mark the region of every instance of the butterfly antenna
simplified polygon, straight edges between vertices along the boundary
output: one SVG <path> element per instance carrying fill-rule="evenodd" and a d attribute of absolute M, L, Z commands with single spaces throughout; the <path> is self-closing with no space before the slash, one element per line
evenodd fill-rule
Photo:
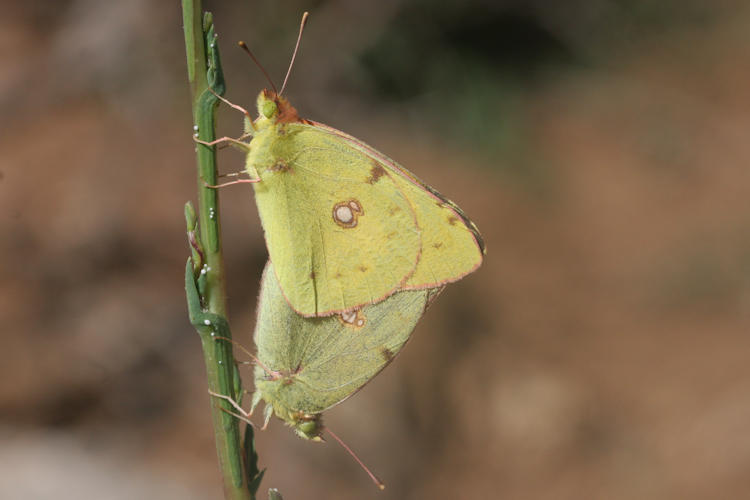
<path fill-rule="evenodd" d="M 285 88 L 293 66 L 300 44 L 302 35 L 308 18 L 309 14 L 308 12 L 304 12 L 300 25 L 298 36 L 293 54 L 285 77 L 282 85 L 281 92 L 279 92 L 279 95 L 283 94 Z"/>
<path fill-rule="evenodd" d="M 385 484 L 372 473 L 369 469 L 349 447 L 334 433 L 330 429 L 326 427 L 325 431 L 329 434 L 351 455 L 369 476 L 371 479 L 380 490 L 385 490 Z"/>
<path fill-rule="evenodd" d="M 278 94 L 277 90 L 273 82 L 265 68 L 262 65 L 250 50 L 246 43 L 243 41 L 239 41 L 238 44 L 252 59 L 255 63 L 260 69 L 263 73 L 270 84 L 274 92 Z"/>

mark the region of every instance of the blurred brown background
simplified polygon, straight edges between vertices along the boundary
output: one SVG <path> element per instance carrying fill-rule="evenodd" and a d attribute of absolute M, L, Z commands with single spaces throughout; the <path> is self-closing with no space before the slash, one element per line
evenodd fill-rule
<path fill-rule="evenodd" d="M 245 39 L 278 82 L 283 78 L 302 11 L 312 13 L 287 93 L 302 115 L 338 127 L 381 149 L 460 204 L 480 227 L 488 244 L 488 257 L 479 272 L 448 288 L 424 319 L 401 357 L 358 395 L 327 413 L 327 421 L 389 485 L 380 494 L 338 445 L 303 443 L 277 420 L 257 438 L 262 465 L 269 468 L 262 487 L 279 487 L 287 500 L 332 498 L 683 499 L 743 498 L 750 494 L 750 264 L 750 8 L 742 2 L 576 0 L 571 2 L 515 1 L 247 1 L 205 3 L 215 13 L 230 99 L 250 107 L 266 82 L 234 42 Z M 69 0 L 3 2 L 0 30 L 0 313 L 3 346 L 0 367 L 0 499 L 220 498 L 220 491 L 199 340 L 186 319 L 182 275 L 187 254 L 181 205 L 195 196 L 195 166 L 179 2 Z M 237 339 L 250 346 L 257 284 L 266 253 L 250 187 L 238 186 L 221 191 L 232 325 Z M 219 133 L 239 135 L 241 116 L 222 108 Z M 240 170 L 243 156 L 229 149 L 220 155 L 223 172 Z"/>

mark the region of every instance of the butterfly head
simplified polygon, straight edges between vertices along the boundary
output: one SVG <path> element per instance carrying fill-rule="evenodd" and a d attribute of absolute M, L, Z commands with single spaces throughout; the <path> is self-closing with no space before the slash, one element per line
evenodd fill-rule
<path fill-rule="evenodd" d="M 287 99 L 279 95 L 273 90 L 264 89 L 259 95 L 257 99 L 257 107 L 259 116 L 258 121 L 269 121 L 273 123 L 291 123 L 301 121 L 295 108 L 291 105 Z"/>
<path fill-rule="evenodd" d="M 321 414 L 316 414 L 312 415 L 308 414 L 303 414 L 298 416 L 292 424 L 293 428 L 297 435 L 304 439 L 319 442 L 323 441 L 322 435 L 325 429 L 325 428 L 322 422 Z"/>

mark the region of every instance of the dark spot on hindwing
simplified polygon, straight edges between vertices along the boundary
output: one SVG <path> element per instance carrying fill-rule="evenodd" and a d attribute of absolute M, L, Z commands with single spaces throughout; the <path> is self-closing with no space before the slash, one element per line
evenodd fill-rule
<path fill-rule="evenodd" d="M 394 357 L 394 355 L 392 351 L 386 347 L 382 345 L 379 349 L 380 353 L 383 357 L 386 362 L 390 362 Z"/>

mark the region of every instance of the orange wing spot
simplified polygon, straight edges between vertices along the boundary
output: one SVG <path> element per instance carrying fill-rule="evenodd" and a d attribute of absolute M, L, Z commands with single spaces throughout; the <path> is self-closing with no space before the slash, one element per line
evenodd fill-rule
<path fill-rule="evenodd" d="M 360 272 L 364 273 L 369 269 L 366 266 L 362 265 L 358 267 L 358 268 Z"/>
<path fill-rule="evenodd" d="M 453 216 L 449 216 L 447 220 L 450 225 L 455 225 L 458 221 L 458 219 L 457 218 Z"/>
<path fill-rule="evenodd" d="M 436 249 L 438 249 L 442 247 L 443 243 L 441 242 L 436 242 L 435 244 L 434 242 L 432 246 Z"/>
<path fill-rule="evenodd" d="M 358 200 L 354 199 L 350 199 L 350 200 L 337 203 L 334 205 L 332 213 L 334 222 L 340 226 L 346 228 L 352 228 L 357 226 L 359 216 L 364 215 L 364 212 Z"/>
<path fill-rule="evenodd" d="M 378 163 L 373 160 L 372 165 L 373 165 L 370 171 L 370 176 L 366 182 L 370 184 L 373 184 L 378 181 L 380 177 L 386 175 L 386 170 Z"/>
<path fill-rule="evenodd" d="M 339 279 L 343 277 L 343 276 L 340 272 L 336 272 L 334 276 L 334 279 Z"/>
<path fill-rule="evenodd" d="M 314 271 L 312 271 L 309 276 L 311 279 L 315 279 L 315 275 L 316 276 Z"/>

